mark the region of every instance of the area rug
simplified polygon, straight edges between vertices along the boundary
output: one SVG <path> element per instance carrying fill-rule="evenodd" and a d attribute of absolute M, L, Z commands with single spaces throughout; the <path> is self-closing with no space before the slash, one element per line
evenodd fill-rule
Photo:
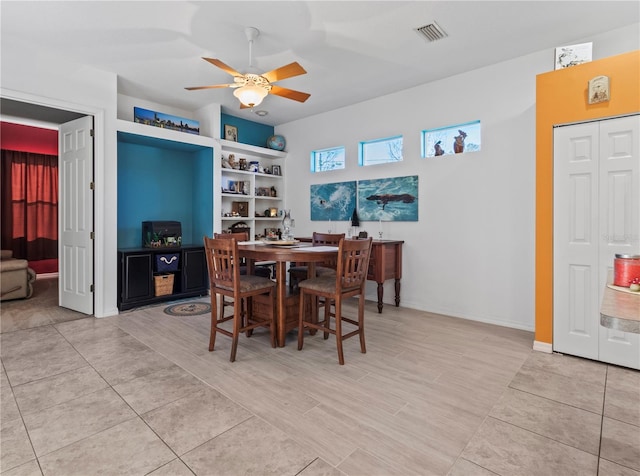
<path fill-rule="evenodd" d="M 164 313 L 173 316 L 189 316 L 207 314 L 211 312 L 211 307 L 209 303 L 196 302 L 196 303 L 191 302 L 182 303 L 174 304 L 169 306 L 164 309 Z"/>

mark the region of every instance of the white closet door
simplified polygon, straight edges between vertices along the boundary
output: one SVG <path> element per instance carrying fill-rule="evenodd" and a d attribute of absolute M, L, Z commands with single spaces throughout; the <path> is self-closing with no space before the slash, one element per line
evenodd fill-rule
<path fill-rule="evenodd" d="M 640 254 L 640 115 L 609 120 L 600 122 L 600 251 L 600 299 L 609 274 L 613 267 L 615 253 L 632 254 Z M 600 326 L 599 333 L 599 360 L 633 368 L 640 369 L 640 335 L 617 331 Z"/>
<path fill-rule="evenodd" d="M 553 347 L 556 351 L 640 369 L 640 335 L 616 331 L 600 326 L 600 309 L 602 297 L 616 253 L 640 254 L 640 115 L 556 128 L 554 132 L 554 330 Z"/>
<path fill-rule="evenodd" d="M 599 317 L 598 222 L 599 127 L 597 122 L 556 128 L 554 132 L 554 321 L 553 350 L 593 359 L 598 359 Z"/>

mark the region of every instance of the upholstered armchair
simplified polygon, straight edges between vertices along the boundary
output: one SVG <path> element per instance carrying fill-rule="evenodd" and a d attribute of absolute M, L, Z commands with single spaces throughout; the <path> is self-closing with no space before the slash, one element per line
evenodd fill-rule
<path fill-rule="evenodd" d="M 0 255 L 0 300 L 4 301 L 13 299 L 30 298 L 33 293 L 32 283 L 36 280 L 36 274 L 34 270 L 28 267 L 28 261 L 23 259 L 14 259 L 12 250 L 1 250 Z"/>

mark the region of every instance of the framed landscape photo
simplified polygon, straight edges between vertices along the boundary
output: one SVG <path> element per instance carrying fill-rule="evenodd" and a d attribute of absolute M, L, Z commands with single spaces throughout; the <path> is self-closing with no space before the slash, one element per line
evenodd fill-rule
<path fill-rule="evenodd" d="M 238 130 L 236 126 L 229 125 L 225 124 L 224 126 L 225 140 L 227 140 L 237 142 L 238 140 Z"/>
<path fill-rule="evenodd" d="M 199 134 L 200 132 L 198 121 L 193 120 L 159 112 L 136 107 L 134 107 L 134 122 L 172 130 L 194 134 Z"/>

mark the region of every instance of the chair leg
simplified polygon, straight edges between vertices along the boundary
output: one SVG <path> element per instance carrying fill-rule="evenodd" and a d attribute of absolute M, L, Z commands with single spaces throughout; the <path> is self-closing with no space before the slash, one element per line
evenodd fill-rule
<path fill-rule="evenodd" d="M 217 296 L 215 292 L 211 292 L 211 327 L 210 336 L 209 351 L 213 351 L 215 345 L 217 325 Z"/>
<path fill-rule="evenodd" d="M 298 337 L 298 350 L 301 350 L 303 348 L 304 336 L 304 299 L 305 295 L 304 290 L 300 287 L 299 300 L 299 314 Z"/>
<path fill-rule="evenodd" d="M 243 318 L 243 325 L 248 325 L 249 323 L 250 318 L 249 317 L 250 313 L 248 307 L 248 303 L 246 307 L 245 305 L 245 298 L 241 299 L 241 311 Z M 251 329 L 245 332 L 247 337 L 251 337 L 253 333 L 253 329 Z M 251 317 L 252 315 L 252 308 L 251 310 Z"/>
<path fill-rule="evenodd" d="M 359 298 L 358 311 L 358 318 L 359 336 L 361 349 L 361 353 L 366 353 L 365 339 L 364 330 L 364 295 L 360 294 Z"/>
<path fill-rule="evenodd" d="M 341 322 L 342 318 L 341 311 L 341 298 L 337 297 L 335 300 L 335 306 L 336 338 L 337 348 L 338 354 L 339 364 L 344 366 L 344 357 L 342 341 L 342 335 Z"/>
<path fill-rule="evenodd" d="M 225 316 L 225 309 L 232 304 L 228 301 L 226 301 L 225 296 L 220 295 L 220 306 L 219 319 L 223 319 Z"/>
<path fill-rule="evenodd" d="M 234 302 L 233 332 L 232 339 L 232 344 L 230 360 L 231 362 L 235 361 L 237 349 L 239 335 L 241 326 L 242 316 L 241 307 L 241 303 L 239 299 L 235 299 Z"/>
<path fill-rule="evenodd" d="M 331 328 L 330 327 L 330 321 L 331 317 L 330 308 L 330 304 L 331 300 L 329 298 L 325 298 L 324 313 L 324 327 L 327 329 Z M 324 335 L 324 340 L 327 340 L 329 336 L 329 332 L 325 330 Z"/>

